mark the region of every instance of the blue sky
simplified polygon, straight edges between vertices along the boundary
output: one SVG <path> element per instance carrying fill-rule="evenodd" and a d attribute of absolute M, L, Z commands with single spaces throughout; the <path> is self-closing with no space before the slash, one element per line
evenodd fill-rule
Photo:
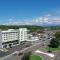
<path fill-rule="evenodd" d="M 12 22 L 16 23 L 17 22 L 18 23 L 18 22 L 24 22 L 25 21 L 25 22 L 28 21 L 29 24 L 33 20 L 35 19 L 36 22 L 36 19 L 38 19 L 38 17 L 46 16 L 46 15 L 52 15 L 51 17 L 48 17 L 51 18 L 51 17 L 56 17 L 56 18 L 60 16 L 60 0 L 0 0 L 0 24 L 6 24 L 6 23 L 11 23 Z M 25 20 L 26 20 L 26 21 Z"/>

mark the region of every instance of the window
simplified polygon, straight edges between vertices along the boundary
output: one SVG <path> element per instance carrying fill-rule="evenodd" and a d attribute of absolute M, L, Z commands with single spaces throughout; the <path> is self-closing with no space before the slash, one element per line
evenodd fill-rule
<path fill-rule="evenodd" d="M 3 45 L 3 48 L 7 48 L 7 45 Z"/>

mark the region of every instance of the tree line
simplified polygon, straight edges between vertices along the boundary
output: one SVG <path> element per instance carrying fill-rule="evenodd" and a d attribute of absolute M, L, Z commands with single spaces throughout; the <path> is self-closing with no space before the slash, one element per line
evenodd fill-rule
<path fill-rule="evenodd" d="M 2 30 L 13 29 L 26 28 L 29 30 L 31 31 L 29 32 L 41 31 L 43 31 L 45 29 L 41 26 L 29 25 L 0 25 L 0 29 Z"/>
<path fill-rule="evenodd" d="M 50 44 L 49 46 L 53 48 L 58 48 L 60 45 L 60 32 L 56 32 L 55 34 L 55 38 L 51 39 Z"/>

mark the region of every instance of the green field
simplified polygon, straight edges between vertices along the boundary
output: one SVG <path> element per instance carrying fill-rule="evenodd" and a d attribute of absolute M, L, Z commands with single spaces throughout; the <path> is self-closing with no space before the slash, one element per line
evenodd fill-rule
<path fill-rule="evenodd" d="M 41 56 L 33 55 L 31 55 L 30 58 L 30 60 L 43 60 Z"/>
<path fill-rule="evenodd" d="M 49 49 L 53 52 L 60 51 L 60 47 L 56 48 L 53 48 L 49 47 L 51 48 L 47 47 L 46 48 L 48 51 Z"/>

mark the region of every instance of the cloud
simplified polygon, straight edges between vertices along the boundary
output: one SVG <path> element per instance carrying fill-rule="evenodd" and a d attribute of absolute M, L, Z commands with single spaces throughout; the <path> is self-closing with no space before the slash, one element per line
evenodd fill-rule
<path fill-rule="evenodd" d="M 31 19 L 22 19 L 24 20 L 18 19 L 11 19 L 7 20 L 10 21 L 6 24 L 9 25 L 39 25 L 43 26 L 44 24 L 44 26 L 49 25 L 60 25 L 60 17 L 58 16 L 53 16 L 52 14 L 48 14 L 43 16 L 42 16 Z"/>
<path fill-rule="evenodd" d="M 46 15 L 35 19 L 35 21 L 39 22 L 37 23 L 42 23 L 44 25 L 60 25 L 60 17 L 58 16 L 54 16 L 50 14 L 48 14 Z"/>

